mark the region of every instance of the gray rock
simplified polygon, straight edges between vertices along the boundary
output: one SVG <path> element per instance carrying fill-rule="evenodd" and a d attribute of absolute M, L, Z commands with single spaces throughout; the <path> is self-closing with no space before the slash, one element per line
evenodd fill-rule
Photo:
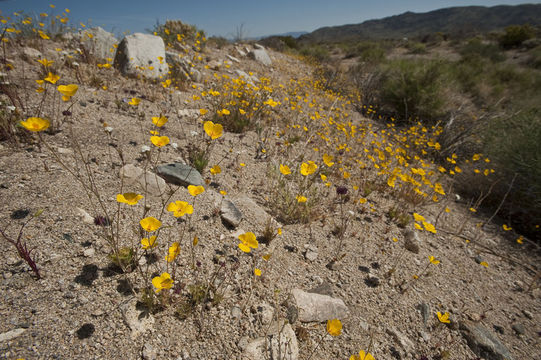
<path fill-rule="evenodd" d="M 114 45 L 118 44 L 118 39 L 113 34 L 106 31 L 99 26 L 94 28 L 83 30 L 79 33 L 78 37 L 83 48 L 97 59 L 100 60 L 107 58 L 114 58 L 116 53 Z M 87 34 L 91 34 L 90 38 Z"/>
<path fill-rule="evenodd" d="M 141 74 L 148 78 L 155 79 L 167 75 L 169 69 L 167 65 L 166 59 L 164 42 L 162 38 L 154 35 L 139 33 L 127 36 L 122 40 L 118 46 L 114 63 L 116 68 L 120 70 L 125 75 L 134 75 Z M 163 58 L 160 63 L 159 58 Z M 141 66 L 145 70 L 140 70 Z"/>
<path fill-rule="evenodd" d="M 128 302 L 120 306 L 121 313 L 125 322 L 131 331 L 131 338 L 134 340 L 145 334 L 145 333 L 151 329 L 154 323 L 154 319 L 152 315 L 147 313 L 144 314 L 137 310 L 136 306 L 137 302 L 137 299 L 133 299 Z"/>
<path fill-rule="evenodd" d="M 240 56 L 244 57 L 246 56 L 246 52 L 241 49 L 242 48 L 235 47 L 235 49 L 238 53 Z"/>
<path fill-rule="evenodd" d="M 94 218 L 88 214 L 85 210 L 80 208 L 76 208 L 76 211 L 77 215 L 84 223 L 89 224 L 94 224 Z"/>
<path fill-rule="evenodd" d="M 39 50 L 29 47 L 25 47 L 21 50 L 24 55 L 32 60 L 41 59 L 42 55 L 42 54 Z"/>
<path fill-rule="evenodd" d="M 231 310 L 231 316 L 235 319 L 240 319 L 242 316 L 242 312 L 239 306 L 233 306 Z"/>
<path fill-rule="evenodd" d="M 157 167 L 157 174 L 163 178 L 168 183 L 169 183 L 181 186 L 186 186 L 190 185 L 199 186 L 204 186 L 205 183 L 200 173 L 195 169 L 188 165 L 180 163 L 171 163 L 169 164 L 165 164 Z"/>
<path fill-rule="evenodd" d="M 415 351 L 415 346 L 414 344 L 407 336 L 396 329 L 392 328 L 387 328 L 386 330 L 388 334 L 392 336 L 397 343 L 407 352 L 410 353 Z"/>
<path fill-rule="evenodd" d="M 279 228 L 283 226 L 273 218 L 260 206 L 253 200 L 249 197 L 245 195 L 240 195 L 232 200 L 237 208 L 243 213 L 245 218 L 252 224 L 256 224 L 260 225 L 265 226 L 269 218 L 275 227 Z"/>
<path fill-rule="evenodd" d="M 0 334 L 0 343 L 5 343 L 14 339 L 23 334 L 26 330 L 27 329 L 21 328 L 17 328 Z"/>
<path fill-rule="evenodd" d="M 333 293 L 332 286 L 331 284 L 327 282 L 323 282 L 323 283 L 307 291 L 310 293 L 314 293 L 322 295 L 332 296 Z"/>
<path fill-rule="evenodd" d="M 348 309 L 342 300 L 325 295 L 314 293 L 309 293 L 299 289 L 292 289 L 292 295 L 295 303 L 298 309 L 299 315 L 299 320 L 302 322 L 322 322 L 331 319 L 344 319 L 348 314 Z"/>
<path fill-rule="evenodd" d="M 234 62 L 239 63 L 240 63 L 240 60 L 230 55 L 226 55 L 228 59 L 229 59 Z"/>
<path fill-rule="evenodd" d="M 293 305 L 289 305 L 286 312 L 286 317 L 290 324 L 294 324 L 297 321 L 298 317 L 298 311 L 297 307 Z"/>
<path fill-rule="evenodd" d="M 525 333 L 525 329 L 523 325 L 518 323 L 512 325 L 512 329 L 514 330 L 517 335 L 523 335 Z"/>
<path fill-rule="evenodd" d="M 257 319 L 264 325 L 268 325 L 272 322 L 274 314 L 274 308 L 266 302 L 262 302 L 252 308 L 252 312 L 255 313 Z"/>
<path fill-rule="evenodd" d="M 305 258 L 310 261 L 315 261 L 318 257 L 318 252 L 316 251 L 311 250 L 313 249 L 307 249 L 305 253 Z"/>
<path fill-rule="evenodd" d="M 418 254 L 420 250 L 420 241 L 419 237 L 417 233 L 411 230 L 408 229 L 403 232 L 404 238 L 405 236 L 405 241 L 404 245 L 405 249 L 413 253 Z"/>
<path fill-rule="evenodd" d="M 153 346 L 148 343 L 145 343 L 143 347 L 142 354 L 142 359 L 145 360 L 156 360 L 157 358 L 157 353 Z"/>
<path fill-rule="evenodd" d="M 242 355 L 242 360 L 265 360 L 269 359 L 292 360 L 298 359 L 299 353 L 298 343 L 294 332 L 290 324 L 284 322 L 279 324 L 274 324 L 269 331 L 267 336 L 257 338 L 249 343 L 246 347 Z"/>
<path fill-rule="evenodd" d="M 522 312 L 528 319 L 533 319 L 533 315 L 530 311 L 526 310 L 523 309 Z"/>
<path fill-rule="evenodd" d="M 259 48 L 257 49 L 251 50 L 249 54 L 248 53 L 249 57 L 266 66 L 268 66 L 272 65 L 272 61 L 267 52 L 264 48 Z"/>
<path fill-rule="evenodd" d="M 95 249 L 91 247 L 90 247 L 86 249 L 85 249 L 83 253 L 84 256 L 87 257 L 93 257 L 95 254 Z"/>
<path fill-rule="evenodd" d="M 464 321 L 460 322 L 460 331 L 471 349 L 475 354 L 488 360 L 514 360 L 507 348 L 500 341 L 495 334 L 479 324 L 474 323 L 465 319 Z"/>
<path fill-rule="evenodd" d="M 428 324 L 428 320 L 430 319 L 430 306 L 426 303 L 422 302 L 424 303 L 422 303 L 418 305 L 418 309 L 421 314 L 423 321 L 424 327 L 426 328 Z"/>
<path fill-rule="evenodd" d="M 222 220 L 234 227 L 237 227 L 243 219 L 243 215 L 241 211 L 237 209 L 237 208 L 233 202 L 227 199 L 223 199 L 221 203 L 221 207 L 220 212 Z"/>
<path fill-rule="evenodd" d="M 119 177 L 124 178 L 124 182 L 127 187 L 138 187 L 139 192 L 147 192 L 147 194 L 158 195 L 163 194 L 166 189 L 166 183 L 162 178 L 155 174 L 149 171 L 145 172 L 144 170 L 137 167 L 131 164 L 127 164 L 120 169 L 119 173 Z"/>

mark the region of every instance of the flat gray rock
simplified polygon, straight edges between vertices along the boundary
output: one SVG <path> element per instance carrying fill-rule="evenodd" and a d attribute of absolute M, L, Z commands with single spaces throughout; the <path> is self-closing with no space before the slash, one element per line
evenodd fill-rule
<path fill-rule="evenodd" d="M 243 218 L 243 215 L 241 211 L 237 209 L 237 208 L 233 202 L 227 199 L 223 199 L 221 203 L 221 207 L 220 212 L 222 220 L 232 226 L 236 228 L 240 223 Z"/>
<path fill-rule="evenodd" d="M 302 322 L 323 322 L 332 319 L 343 319 L 347 317 L 349 311 L 343 300 L 315 293 L 309 293 L 299 289 L 293 289 L 292 294 L 299 313 L 298 319 Z"/>
<path fill-rule="evenodd" d="M 506 346 L 502 343 L 500 341 L 495 334 L 484 327 L 484 326 L 466 320 L 461 322 L 460 323 L 460 331 L 471 349 L 476 355 L 489 360 L 513 360 L 513 358 Z"/>
<path fill-rule="evenodd" d="M 272 65 L 272 61 L 267 52 L 264 48 L 259 48 L 250 51 L 249 56 L 253 59 L 262 64 L 266 66 L 268 66 Z"/>
<path fill-rule="evenodd" d="M 124 178 L 125 186 L 132 191 L 136 190 L 131 188 L 133 187 L 137 188 L 140 192 L 157 196 L 164 193 L 166 189 L 166 184 L 164 180 L 156 174 L 148 171 L 146 172 L 142 169 L 131 164 L 127 164 L 120 169 L 119 176 L 120 178 Z"/>
<path fill-rule="evenodd" d="M 264 360 L 271 359 L 296 360 L 299 356 L 299 349 L 297 339 L 295 333 L 290 324 L 286 323 L 279 324 L 275 323 L 269 330 L 267 337 L 259 337 L 251 341 L 246 347 L 242 356 L 242 360 Z"/>
<path fill-rule="evenodd" d="M 180 163 L 172 163 L 168 164 L 161 165 L 157 167 L 157 174 L 161 177 L 168 183 L 181 186 L 186 186 L 190 185 L 199 186 L 204 186 L 205 183 L 200 173 L 195 169 L 188 165 Z"/>
<path fill-rule="evenodd" d="M 137 301 L 138 300 L 134 299 L 120 306 L 121 313 L 126 324 L 131 330 L 131 338 L 136 339 L 143 335 L 152 328 L 154 323 L 154 319 L 152 315 L 148 314 L 142 314 L 136 307 Z"/>

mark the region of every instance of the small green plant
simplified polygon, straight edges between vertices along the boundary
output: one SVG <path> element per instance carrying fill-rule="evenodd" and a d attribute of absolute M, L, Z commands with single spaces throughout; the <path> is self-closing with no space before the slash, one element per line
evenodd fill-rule
<path fill-rule="evenodd" d="M 535 35 L 535 31 L 533 27 L 528 24 L 523 25 L 512 25 L 505 28 L 505 32 L 500 36 L 499 41 L 500 46 L 506 49 L 520 46 L 523 42 L 534 37 Z"/>

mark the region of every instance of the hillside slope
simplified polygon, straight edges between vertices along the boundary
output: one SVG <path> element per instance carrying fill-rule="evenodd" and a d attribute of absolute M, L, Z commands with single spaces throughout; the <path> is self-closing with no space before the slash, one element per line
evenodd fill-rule
<path fill-rule="evenodd" d="M 534 25 L 541 25 L 541 4 L 526 4 L 514 6 L 499 6 L 489 7 L 475 6 L 446 8 L 424 13 L 415 13 L 411 12 L 376 20 L 371 20 L 358 24 L 351 24 L 339 26 L 323 27 L 300 37 L 300 41 L 315 42 L 361 40 L 394 39 L 401 39 L 405 37 L 412 38 L 438 32 L 452 36 L 464 36 L 498 30 L 510 25 L 521 25 L 527 23 Z"/>

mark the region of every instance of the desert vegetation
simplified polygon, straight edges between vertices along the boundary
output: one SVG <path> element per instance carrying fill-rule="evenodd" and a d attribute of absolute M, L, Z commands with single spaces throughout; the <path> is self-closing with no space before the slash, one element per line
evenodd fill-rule
<path fill-rule="evenodd" d="M 99 55 L 95 30 L 69 23 L 69 9 L 58 10 L 53 5 L 36 20 L 21 13 L 2 17 L 0 134 L 1 192 L 4 202 L 0 214 L 1 249 L 8 255 L 0 262 L 5 300 L 0 308 L 3 355 L 9 358 L 84 357 L 90 352 L 104 358 L 261 359 L 468 359 L 482 356 L 472 332 L 495 328 L 506 339 L 494 356 L 525 358 L 538 352 L 539 252 L 540 197 L 539 46 L 525 48 L 527 42 L 537 37 L 536 29 L 526 25 L 507 28 L 500 33 L 453 41 L 435 35 L 435 43 L 410 40 L 310 44 L 287 37 L 273 39 L 272 66 L 258 58 L 265 49 L 247 42 L 231 44 L 217 38 L 208 40 L 204 31 L 175 19 L 155 26 L 152 41 L 163 41 L 164 51 L 126 75 L 118 53 L 127 40 L 112 45 Z M 182 176 L 172 175 L 172 169 L 182 169 Z"/>

